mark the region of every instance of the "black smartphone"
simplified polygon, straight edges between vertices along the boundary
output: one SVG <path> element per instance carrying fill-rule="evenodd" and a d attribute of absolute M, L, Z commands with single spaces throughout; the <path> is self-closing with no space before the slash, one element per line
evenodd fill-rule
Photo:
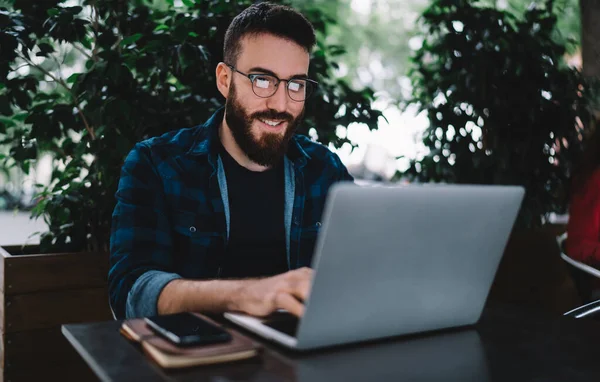
<path fill-rule="evenodd" d="M 178 313 L 176 314 L 157 316 L 145 318 L 145 321 L 152 330 L 177 345 L 184 346 L 219 343 L 224 342 L 231 341 L 232 337 L 228 332 L 221 328 L 190 313 Z"/>

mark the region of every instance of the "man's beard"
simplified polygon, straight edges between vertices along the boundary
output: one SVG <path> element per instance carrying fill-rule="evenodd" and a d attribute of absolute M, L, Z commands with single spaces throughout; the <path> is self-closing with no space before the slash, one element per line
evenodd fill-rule
<path fill-rule="evenodd" d="M 287 151 L 288 144 L 304 114 L 304 108 L 298 117 L 294 118 L 291 114 L 283 112 L 277 112 L 273 110 L 269 110 L 258 112 L 248 115 L 236 98 L 236 92 L 234 84 L 232 82 L 225 108 L 225 118 L 228 126 L 237 144 L 250 160 L 262 166 L 269 167 L 276 165 L 283 157 Z M 266 120 L 280 120 L 288 123 L 287 128 L 283 135 L 277 133 L 261 132 L 261 136 L 258 139 L 254 137 L 251 130 L 252 126 L 252 122 L 259 119 Z"/>

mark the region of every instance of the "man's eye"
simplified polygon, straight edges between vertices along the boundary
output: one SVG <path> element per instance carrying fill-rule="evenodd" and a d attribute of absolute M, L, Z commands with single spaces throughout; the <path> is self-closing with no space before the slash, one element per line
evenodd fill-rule
<path fill-rule="evenodd" d="M 262 88 L 268 88 L 272 85 L 272 81 L 270 78 L 266 77 L 256 77 L 254 80 L 255 83 L 257 87 Z"/>
<path fill-rule="evenodd" d="M 289 83 L 289 89 L 292 91 L 296 92 L 301 91 L 304 89 L 305 85 L 303 82 L 299 82 L 295 81 Z"/>

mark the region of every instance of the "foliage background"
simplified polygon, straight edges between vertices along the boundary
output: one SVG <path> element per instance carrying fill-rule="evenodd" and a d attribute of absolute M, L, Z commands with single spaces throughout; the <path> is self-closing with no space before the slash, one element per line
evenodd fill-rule
<path fill-rule="evenodd" d="M 595 103 L 596 85 L 584 79 L 580 72 L 565 65 L 565 39 L 556 37 L 557 19 L 552 1 L 528 8 L 523 15 L 482 5 L 475 1 L 457 0 L 435 0 L 423 15 L 423 27 L 428 36 L 414 57 L 411 75 L 413 86 L 413 101 L 426 113 L 430 124 L 422 140 L 429 149 L 429 153 L 413 161 L 406 174 L 411 180 L 457 183 L 523 185 L 527 192 L 518 221 L 520 227 L 540 226 L 549 212 L 564 213 L 567 205 L 570 174 L 582 150 L 585 129 Z"/>
<path fill-rule="evenodd" d="M 41 251 L 107 250 L 115 192 L 123 159 L 136 142 L 178 128 L 197 125 L 205 121 L 223 102 L 215 86 L 214 69 L 222 57 L 223 35 L 232 18 L 253 2 L 249 1 L 206 0 L 202 1 L 185 0 L 178 6 L 171 1 L 161 2 L 107 0 L 103 1 L 86 0 L 75 6 L 68 6 L 62 1 L 36 2 L 17 0 L 0 9 L 0 144 L 10 148 L 1 158 L 4 169 L 17 166 L 27 173 L 42 153 L 52 152 L 54 168 L 50 185 L 42 189 L 32 214 L 45 218 L 50 232 L 42 233 Z M 373 91 L 368 88 L 354 90 L 343 80 L 332 75 L 343 48 L 324 42 L 328 26 L 335 22 L 316 9 L 304 9 L 318 31 L 318 45 L 313 53 L 309 75 L 321 82 L 319 90 L 306 105 L 306 121 L 303 132 L 325 144 L 342 145 L 348 139 L 338 137 L 335 132 L 337 126 L 358 122 L 375 129 L 381 113 L 372 109 Z"/>
<path fill-rule="evenodd" d="M 410 93 L 410 87 L 405 79 L 411 66 L 411 55 L 427 36 L 419 26 L 419 17 L 432 4 L 432 0 L 291 0 L 295 6 L 307 8 L 316 8 L 336 22 L 328 27 L 327 42 L 345 47 L 345 53 L 338 59 L 343 69 L 336 74 L 343 76 L 356 88 L 368 86 L 399 102 L 406 100 Z M 552 34 L 552 38 L 561 45 L 565 45 L 569 53 L 574 53 L 580 48 L 581 21 L 579 11 L 579 2 L 575 0 L 555 0 L 552 13 L 557 16 L 557 25 Z M 546 0 L 481 0 L 471 4 L 477 7 L 488 7 L 522 16 L 529 7 L 543 7 Z"/>
<path fill-rule="evenodd" d="M 572 87 L 584 82 L 564 65 L 563 51 L 570 55 L 579 52 L 581 25 L 578 0 L 481 0 L 476 2 L 413 0 L 286 0 L 306 13 L 317 27 L 319 45 L 312 57 L 311 73 L 324 85 L 308 105 L 305 134 L 336 147 L 357 145 L 351 130 L 362 129 L 362 121 L 370 131 L 385 123 L 373 106 L 374 90 L 394 100 L 387 111 L 415 107 L 428 117 L 429 129 L 413 143 L 425 152 L 410 161 L 410 169 L 396 177 L 422 181 L 501 183 L 525 183 L 528 189 L 527 206 L 519 221 L 523 225 L 540 224 L 549 211 L 565 212 L 567 190 L 566 181 L 581 144 L 580 135 L 592 94 L 585 85 L 580 96 Z M 253 1 L 181 0 L 141 0 L 51 1 L 38 4 L 25 0 L 0 0 L 0 167 L 0 172 L 14 175 L 17 167 L 30 174 L 42 156 L 52 153 L 54 170 L 50 187 L 43 188 L 33 215 L 44 217 L 51 229 L 41 237 L 43 250 L 106 249 L 109 218 L 121 160 L 135 142 L 171 129 L 202 123 L 222 101 L 214 86 L 213 69 L 221 54 L 222 35 L 230 19 Z M 480 68 L 492 68 L 493 76 L 479 76 L 444 104 L 425 105 L 448 91 L 448 80 L 469 66 L 454 56 L 455 45 L 459 52 L 475 55 Z M 482 51 L 473 51 L 473 45 L 447 35 L 446 24 L 482 13 L 478 23 L 469 27 L 473 34 L 490 28 L 497 33 Z M 543 30 L 530 35 L 523 29 L 526 9 L 546 9 L 534 17 L 546 17 Z M 500 18 L 508 20 L 512 30 L 520 30 L 532 54 L 517 53 L 520 40 L 493 24 Z M 428 71 L 446 60 L 454 62 L 442 77 L 422 78 L 418 68 Z M 489 93 L 483 100 L 476 96 L 486 87 L 501 84 L 503 92 Z M 505 57 L 489 49 L 496 43 L 509 44 Z M 552 101 L 543 98 L 539 85 L 555 88 Z M 555 144 L 560 133 L 573 144 L 568 150 Z M 454 108 L 462 109 L 467 104 L 474 108 L 470 115 L 455 116 Z M 516 142 L 527 130 L 536 137 L 527 144 Z M 495 127 L 508 122 L 516 124 L 502 133 Z M 541 52 L 552 54 L 552 64 L 540 58 Z M 441 28 L 427 29 L 436 16 Z M 529 76 L 533 74 L 548 76 L 551 83 Z M 518 61 L 529 70 L 516 74 Z M 561 115 L 561 123 L 544 115 Z M 409 129 L 413 126 L 393 125 L 392 129 Z M 12 196 L 8 205 L 20 207 Z M 556 134 L 553 143 L 548 140 L 550 132 Z M 438 121 L 436 108 L 443 116 L 443 122 Z M 356 6 L 362 2 L 364 12 L 358 12 Z M 499 72 L 507 64 L 508 76 Z M 443 6 L 432 14 L 435 4 Z M 523 121 L 533 118 L 528 128 Z M 495 110 L 488 117 L 484 109 Z M 549 20 L 557 21 L 549 29 Z M 488 150 L 494 144 L 501 149 Z"/>

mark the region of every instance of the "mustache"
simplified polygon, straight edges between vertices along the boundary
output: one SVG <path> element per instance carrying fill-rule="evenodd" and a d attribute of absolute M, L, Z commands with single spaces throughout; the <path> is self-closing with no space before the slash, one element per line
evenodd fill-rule
<path fill-rule="evenodd" d="M 287 122 L 291 122 L 293 120 L 293 116 L 291 114 L 284 112 L 277 112 L 273 110 L 265 110 L 267 111 L 262 111 L 254 113 L 250 116 L 253 119 L 267 119 L 282 120 Z"/>

